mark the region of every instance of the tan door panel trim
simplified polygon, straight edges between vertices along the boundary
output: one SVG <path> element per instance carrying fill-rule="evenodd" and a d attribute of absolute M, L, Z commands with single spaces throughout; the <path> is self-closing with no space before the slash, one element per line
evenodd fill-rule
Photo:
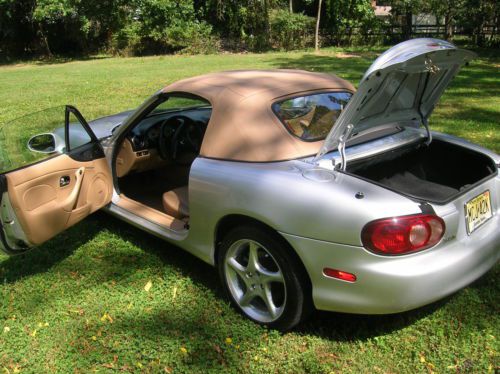
<path fill-rule="evenodd" d="M 54 188 L 46 183 L 42 185 L 38 185 L 31 188 L 26 191 L 23 196 L 23 201 L 27 211 L 31 211 L 57 198 L 57 194 Z"/>
<path fill-rule="evenodd" d="M 76 161 L 67 155 L 60 155 L 35 165 L 6 174 L 9 198 L 19 223 L 31 245 L 41 244 L 82 219 L 91 213 L 107 204 L 111 200 L 112 188 L 112 180 L 108 165 L 104 158 L 86 162 Z M 67 186 L 61 186 L 61 179 L 63 178 L 69 177 Z"/>

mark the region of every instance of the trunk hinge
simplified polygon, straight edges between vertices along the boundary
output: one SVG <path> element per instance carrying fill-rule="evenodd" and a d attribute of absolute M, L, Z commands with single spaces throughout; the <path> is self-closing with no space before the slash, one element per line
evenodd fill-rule
<path fill-rule="evenodd" d="M 432 140 L 432 135 L 430 130 L 429 127 L 427 118 L 423 117 L 422 120 L 422 122 L 426 131 L 427 137 L 427 139 L 425 143 L 428 147 L 431 144 Z"/>
<path fill-rule="evenodd" d="M 419 103 L 418 107 L 422 123 L 426 131 L 427 135 L 427 139 L 425 143 L 428 147 L 432 141 L 432 135 L 429 128 L 428 121 L 427 117 L 423 115 L 422 110 L 422 103 L 423 97 L 427 88 L 429 80 L 431 75 L 436 74 L 440 70 L 438 66 L 437 67 L 428 56 L 425 61 L 425 65 L 427 72 L 425 79 L 424 85 L 420 95 Z"/>
<path fill-rule="evenodd" d="M 346 170 L 347 162 L 345 152 L 345 146 L 347 141 L 350 137 L 350 136 L 355 125 L 349 124 L 346 128 L 343 134 L 340 136 L 339 141 L 338 149 L 341 157 L 341 161 L 340 165 L 339 170 L 344 171 Z"/>

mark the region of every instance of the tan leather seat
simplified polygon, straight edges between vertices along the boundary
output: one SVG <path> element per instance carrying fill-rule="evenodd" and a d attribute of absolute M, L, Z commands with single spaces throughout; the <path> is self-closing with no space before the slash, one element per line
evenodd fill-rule
<path fill-rule="evenodd" d="M 183 186 L 167 192 L 163 194 L 163 205 L 164 209 L 167 214 L 176 218 L 181 219 L 189 217 L 188 202 L 188 186 Z"/>

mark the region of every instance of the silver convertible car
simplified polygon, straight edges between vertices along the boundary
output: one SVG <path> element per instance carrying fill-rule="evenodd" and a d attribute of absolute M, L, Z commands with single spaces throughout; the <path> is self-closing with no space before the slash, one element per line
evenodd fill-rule
<path fill-rule="evenodd" d="M 357 90 L 348 82 L 332 75 L 295 70 L 233 71 L 210 74 L 179 81 L 157 92 L 136 110 L 87 122 L 74 106 L 65 107 L 65 125 L 40 112 L 48 127 L 25 116 L 22 126 L 4 126 L 0 139 L 1 250 L 12 256 L 45 242 L 100 208 L 189 252 L 217 268 L 225 291 L 237 310 L 254 321 L 282 330 L 290 329 L 306 317 L 313 307 L 321 310 L 371 314 L 397 313 L 428 304 L 456 291 L 483 275 L 498 261 L 500 245 L 500 196 L 499 155 L 467 141 L 430 130 L 430 115 L 451 80 L 475 55 L 437 39 L 416 39 L 399 44 L 381 55 L 364 74 Z M 16 141 L 10 138 L 14 130 L 22 133 Z"/>

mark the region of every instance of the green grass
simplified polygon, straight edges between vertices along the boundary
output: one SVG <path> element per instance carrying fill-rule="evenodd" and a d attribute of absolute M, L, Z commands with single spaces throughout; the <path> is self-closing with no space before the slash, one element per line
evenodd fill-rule
<path fill-rule="evenodd" d="M 215 270 L 181 250 L 99 212 L 29 254 L 11 258 L 0 256 L 0 372 L 146 372 L 274 372 L 431 373 L 487 373 L 499 366 L 499 265 L 471 286 L 440 302 L 411 312 L 389 316 L 362 316 L 316 312 L 310 321 L 293 332 L 282 334 L 255 325 L 234 312 L 222 296 Z M 318 56 L 308 53 L 288 53 L 132 58 L 110 58 L 54 64 L 35 63 L 0 67 L 0 124 L 28 112 L 68 103 L 75 104 L 89 118 L 135 107 L 154 91 L 178 79 L 207 72 L 228 69 L 288 67 L 335 73 L 357 83 L 375 55 L 372 51 L 360 51 L 359 57 L 337 58 L 338 49 L 331 49 Z M 491 56 L 479 59 L 459 75 L 437 108 L 431 122 L 434 128 L 461 136 L 500 152 L 498 119 L 500 111 L 499 59 Z M 144 288 L 151 281 L 149 292 Z"/>

